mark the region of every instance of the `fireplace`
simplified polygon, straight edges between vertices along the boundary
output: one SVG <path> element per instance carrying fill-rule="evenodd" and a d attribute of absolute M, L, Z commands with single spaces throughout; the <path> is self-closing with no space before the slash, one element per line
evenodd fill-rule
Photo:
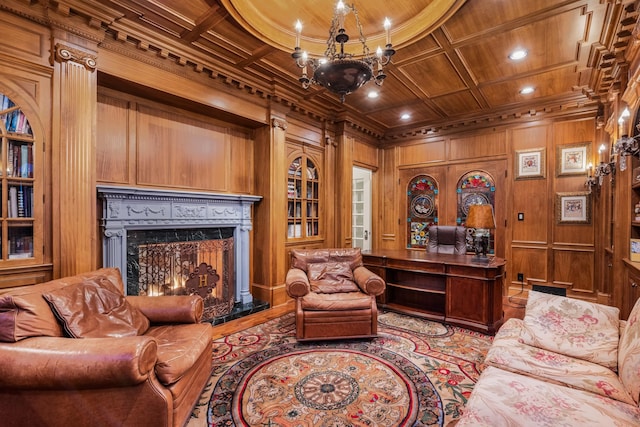
<path fill-rule="evenodd" d="M 104 267 L 118 267 L 122 273 L 126 295 L 176 295 L 198 293 L 205 299 L 205 319 L 212 319 L 227 314 L 235 304 L 248 304 L 253 301 L 249 284 L 249 232 L 252 228 L 251 211 L 252 204 L 262 199 L 257 196 L 174 191 L 112 186 L 98 186 L 98 196 L 102 200 L 103 262 Z"/>

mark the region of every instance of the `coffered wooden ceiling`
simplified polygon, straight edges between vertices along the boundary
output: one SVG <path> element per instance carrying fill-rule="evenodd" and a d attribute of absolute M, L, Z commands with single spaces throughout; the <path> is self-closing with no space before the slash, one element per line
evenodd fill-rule
<path fill-rule="evenodd" d="M 625 75 L 625 50 L 636 37 L 633 33 L 636 26 L 638 1 L 594 0 L 370 0 L 354 0 L 371 49 L 375 50 L 383 36 L 382 21 L 388 16 L 392 23 L 392 40 L 397 50 L 391 65 L 386 68 L 387 78 L 380 89 L 371 81 L 340 104 L 338 97 L 319 87 L 301 88 L 298 79 L 300 72 L 290 56 L 295 42 L 294 23 L 299 18 L 304 24 L 302 46 L 313 54 L 323 54 L 335 0 L 102 0 L 101 4 L 119 11 L 121 15 L 109 25 L 113 28 L 141 28 L 147 35 L 155 33 L 163 39 L 181 43 L 224 64 L 239 80 L 260 81 L 291 104 L 332 114 L 360 117 L 382 138 L 391 138 L 407 132 L 427 132 L 471 122 L 503 120 L 509 117 L 597 105 Z M 516 48 L 526 49 L 529 55 L 521 61 L 510 60 L 508 54 Z M 371 100 L 366 94 L 373 89 L 379 89 L 379 97 Z M 534 87 L 534 93 L 524 95 L 519 92 L 525 86 Z M 408 121 L 399 118 L 404 112 L 412 115 Z"/>

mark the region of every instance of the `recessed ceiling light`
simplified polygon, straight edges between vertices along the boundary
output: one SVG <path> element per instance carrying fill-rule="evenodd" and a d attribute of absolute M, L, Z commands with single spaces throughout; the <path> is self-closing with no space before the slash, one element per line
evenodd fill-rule
<path fill-rule="evenodd" d="M 403 113 L 400 118 L 403 120 L 407 120 L 411 118 L 411 115 L 408 113 Z"/>
<path fill-rule="evenodd" d="M 528 53 L 527 50 L 523 49 L 515 49 L 509 56 L 509 58 L 513 60 L 520 60 L 526 57 Z"/>
<path fill-rule="evenodd" d="M 376 91 L 374 90 L 370 90 L 367 96 L 372 99 L 377 98 L 379 95 L 380 94 Z"/>
<path fill-rule="evenodd" d="M 533 93 L 535 89 L 532 87 L 525 87 L 520 90 L 520 94 L 528 94 Z"/>

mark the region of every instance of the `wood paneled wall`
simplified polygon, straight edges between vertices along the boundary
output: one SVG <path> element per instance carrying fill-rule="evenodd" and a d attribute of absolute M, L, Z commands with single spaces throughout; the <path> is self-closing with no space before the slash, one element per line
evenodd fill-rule
<path fill-rule="evenodd" d="M 99 92 L 98 102 L 97 147 L 97 182 L 138 186 L 176 188 L 242 194 L 254 194 L 253 130 L 182 110 L 161 105 L 129 95 L 102 88 Z"/>
<path fill-rule="evenodd" d="M 596 245 L 595 230 L 600 219 L 597 215 L 598 210 L 592 209 L 591 224 L 558 224 L 556 220 L 556 194 L 564 192 L 585 192 L 586 174 L 573 176 L 556 176 L 558 146 L 584 142 L 591 148 L 591 161 L 595 164 L 597 159 L 593 156 L 599 144 L 596 140 L 596 124 L 593 116 L 539 121 L 478 131 L 474 133 L 408 141 L 383 150 L 382 204 L 393 208 L 383 210 L 380 221 L 381 233 L 376 241 L 377 246 L 383 248 L 404 248 L 407 242 L 406 219 L 406 185 L 417 174 L 429 174 L 439 182 L 439 224 L 455 225 L 457 204 L 456 185 L 460 177 L 471 170 L 483 170 L 494 178 L 496 185 L 496 254 L 507 259 L 507 292 L 517 293 L 534 283 L 567 288 L 568 295 L 593 300 L 597 299 Z M 544 176 L 533 179 L 515 179 L 516 151 L 542 148 L 545 154 Z M 525 284 L 517 281 L 518 273 L 524 274 Z M 524 214 L 524 220 L 518 221 L 518 213 Z"/>

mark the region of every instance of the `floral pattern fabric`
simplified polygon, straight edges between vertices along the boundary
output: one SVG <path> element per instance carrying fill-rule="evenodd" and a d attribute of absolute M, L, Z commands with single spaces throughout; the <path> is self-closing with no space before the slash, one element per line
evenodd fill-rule
<path fill-rule="evenodd" d="M 500 329 L 494 338 L 494 342 L 487 355 L 485 363 L 489 365 L 541 379 L 545 381 L 587 391 L 624 402 L 632 405 L 636 403 L 629 394 L 615 372 L 610 369 L 597 364 L 524 344 L 518 341 L 523 325 L 523 320 L 511 318 Z"/>
<path fill-rule="evenodd" d="M 490 366 L 484 370 L 470 397 L 464 412 L 455 427 L 512 427 L 516 426 L 547 427 L 569 427 L 636 426 L 640 425 L 640 408 L 595 394 L 562 386 L 511 372 Z"/>
<path fill-rule="evenodd" d="M 636 303 L 629 316 L 626 327 L 621 335 L 619 349 L 619 376 L 626 389 L 637 404 L 640 402 L 640 298 Z"/>
<path fill-rule="evenodd" d="M 524 323 L 520 337 L 523 343 L 532 346 L 595 363 L 616 370 L 618 362 L 619 326 L 619 312 L 618 308 L 530 290 L 525 313 Z"/>

